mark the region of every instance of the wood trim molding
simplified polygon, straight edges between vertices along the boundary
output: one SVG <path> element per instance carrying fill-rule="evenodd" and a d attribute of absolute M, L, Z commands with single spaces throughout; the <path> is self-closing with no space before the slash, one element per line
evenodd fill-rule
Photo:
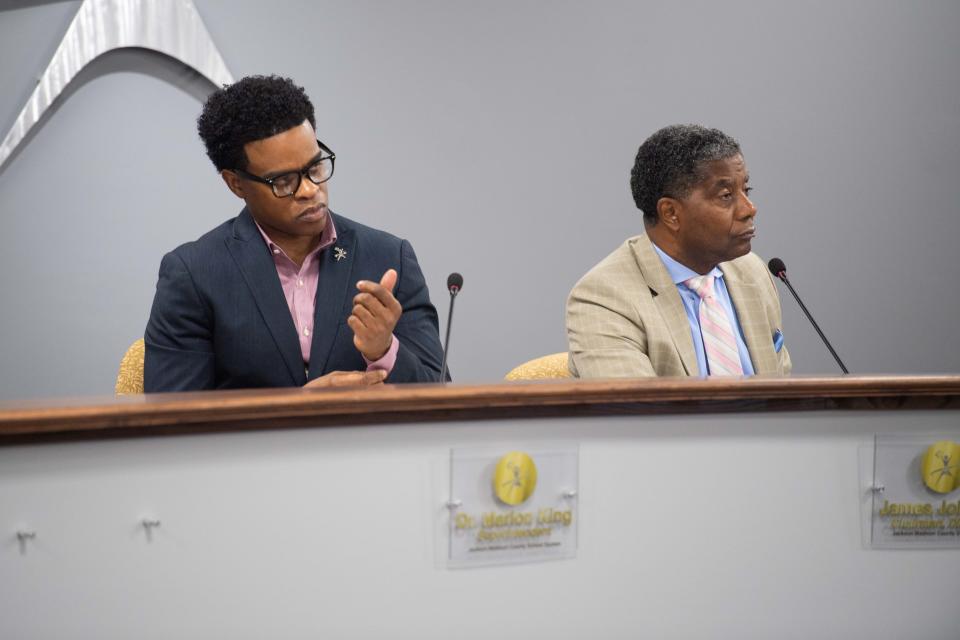
<path fill-rule="evenodd" d="M 106 437 L 128 437 L 236 430 L 532 417 L 844 409 L 886 410 L 897 409 L 960 409 L 960 376 L 873 376 L 799 377 L 784 378 L 712 379 L 666 378 L 632 380 L 519 382 L 481 385 L 387 385 L 375 388 L 328 389 L 324 390 L 286 389 L 207 392 L 5 402 L 0 403 L 0 444 Z"/>

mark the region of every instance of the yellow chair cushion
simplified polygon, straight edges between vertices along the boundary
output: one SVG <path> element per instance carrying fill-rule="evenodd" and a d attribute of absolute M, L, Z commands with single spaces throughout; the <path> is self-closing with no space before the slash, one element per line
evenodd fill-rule
<path fill-rule="evenodd" d="M 560 352 L 537 358 L 524 363 L 511 370 L 504 378 L 508 381 L 554 379 L 571 378 L 568 366 L 568 352 Z"/>
<path fill-rule="evenodd" d="M 144 341 L 142 338 L 137 340 L 128 348 L 121 361 L 115 387 L 115 393 L 119 395 L 138 394 L 143 393 L 144 387 L 143 375 L 144 363 Z"/>

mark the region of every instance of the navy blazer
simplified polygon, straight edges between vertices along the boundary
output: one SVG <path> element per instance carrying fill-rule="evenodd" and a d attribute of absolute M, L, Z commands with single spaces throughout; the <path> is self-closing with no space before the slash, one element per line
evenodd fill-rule
<path fill-rule="evenodd" d="M 393 333 L 400 342 L 395 364 L 386 382 L 438 382 L 442 356 L 436 311 L 430 301 L 428 289 L 411 245 L 406 241 L 332 213 L 337 233 L 337 243 L 321 252 L 309 373 L 305 370 L 298 336 L 272 257 L 246 207 L 235 219 L 229 220 L 193 242 L 182 245 L 162 258 L 153 306 L 145 332 L 144 390 L 148 392 L 238 388 L 302 386 L 309 380 L 333 371 L 365 371 L 366 363 L 353 343 L 353 332 L 347 324 L 359 280 L 379 281 L 386 269 L 395 268 L 399 274 L 394 294 L 404 310 Z M 346 252 L 338 261 L 335 255 Z"/>

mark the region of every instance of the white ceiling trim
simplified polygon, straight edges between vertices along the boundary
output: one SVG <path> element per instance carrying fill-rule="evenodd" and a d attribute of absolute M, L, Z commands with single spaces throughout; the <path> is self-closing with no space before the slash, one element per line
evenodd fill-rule
<path fill-rule="evenodd" d="M 157 51 L 188 65 L 217 86 L 234 82 L 232 76 L 191 0 L 84 0 L 55 53 L 13 126 L 0 144 L 0 168 L 51 105 L 83 68 L 99 56 L 111 50 L 134 47 Z"/>

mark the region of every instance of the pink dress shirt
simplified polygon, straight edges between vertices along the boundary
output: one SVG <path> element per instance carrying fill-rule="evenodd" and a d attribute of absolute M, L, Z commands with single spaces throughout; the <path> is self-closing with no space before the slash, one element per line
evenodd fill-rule
<path fill-rule="evenodd" d="M 332 217 L 328 213 L 326 226 L 321 234 L 321 243 L 305 259 L 300 267 L 277 245 L 273 242 L 257 222 L 257 227 L 272 255 L 288 307 L 298 334 L 303 360 L 305 367 L 309 366 L 310 353 L 313 336 L 317 286 L 319 279 L 320 252 L 336 244 L 337 235 Z M 379 369 L 390 373 L 394 366 L 399 346 L 399 341 L 394 334 L 390 347 L 385 355 L 376 361 L 369 360 L 364 356 L 368 371 Z"/>

